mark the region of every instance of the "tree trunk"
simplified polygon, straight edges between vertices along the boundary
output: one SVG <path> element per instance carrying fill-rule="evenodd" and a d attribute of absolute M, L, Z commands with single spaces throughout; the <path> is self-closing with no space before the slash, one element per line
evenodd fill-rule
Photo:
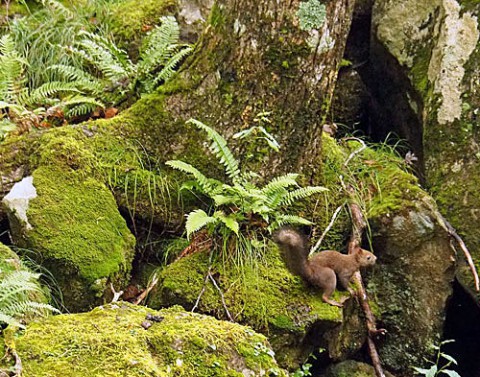
<path fill-rule="evenodd" d="M 325 6 L 326 14 L 323 24 L 316 29 L 301 30 L 297 13 L 300 1 L 273 1 L 237 0 L 233 1 L 218 1 L 213 5 L 207 26 L 197 45 L 196 51 L 180 74 L 158 94 L 144 98 L 116 122 L 123 133 L 127 129 L 132 130 L 151 154 L 159 156 L 160 160 L 188 155 L 186 144 L 194 142 L 185 136 L 190 134 L 183 126 L 184 121 L 193 117 L 213 127 L 228 137 L 241 129 L 247 128 L 255 124 L 254 119 L 259 112 L 271 112 L 269 118 L 272 122 L 269 129 L 283 145 L 281 155 L 271 160 L 270 166 L 278 170 L 302 171 L 311 179 L 320 166 L 319 159 L 321 151 L 321 130 L 334 88 L 339 64 L 342 58 L 352 16 L 354 1 L 348 0 L 329 1 Z M 125 123 L 134 126 L 124 128 Z"/>

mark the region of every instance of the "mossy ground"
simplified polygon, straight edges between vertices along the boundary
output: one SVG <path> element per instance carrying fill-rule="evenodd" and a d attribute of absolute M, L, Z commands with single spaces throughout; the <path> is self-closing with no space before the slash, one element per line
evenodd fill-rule
<path fill-rule="evenodd" d="M 329 189 L 324 198 L 324 205 L 319 205 L 315 202 L 314 220 L 323 229 L 328 225 L 336 207 L 346 202 L 348 196 L 342 186 L 351 186 L 354 191 L 354 199 L 360 206 L 367 221 L 375 221 L 409 209 L 415 209 L 417 200 L 422 200 L 428 195 L 421 188 L 416 177 L 410 171 L 404 160 L 397 155 L 392 147 L 385 144 L 372 145 L 362 150 L 362 144 L 356 140 L 340 143 L 324 133 L 323 138 L 323 161 L 322 184 Z M 344 210 L 337 219 L 333 228 L 327 235 L 322 247 L 324 249 L 341 249 L 351 232 L 351 226 L 348 211 Z"/>
<path fill-rule="evenodd" d="M 241 268 L 230 261 L 219 260 L 213 263 L 210 272 L 222 292 L 225 302 L 224 306 L 219 292 L 210 281 L 206 282 L 204 291 L 199 300 L 198 311 L 214 315 L 219 318 L 227 319 L 226 308 L 236 321 L 250 325 L 256 330 L 267 334 L 277 355 L 277 359 L 282 366 L 295 369 L 302 360 L 312 351 L 311 344 L 302 344 L 303 340 L 314 324 L 319 325 L 325 329 L 333 328 L 342 322 L 342 313 L 339 308 L 328 305 L 321 300 L 318 290 L 307 286 L 299 278 L 292 275 L 286 270 L 276 248 L 272 246 L 263 259 L 254 266 L 246 263 Z M 199 296 L 204 286 L 205 277 L 209 268 L 209 256 L 205 253 L 197 253 L 180 260 L 168 266 L 161 271 L 158 291 L 152 294 L 148 305 L 155 307 L 162 307 L 177 303 L 191 309 Z M 334 297 L 339 298 L 338 291 Z M 326 348 L 328 342 L 323 341 Z"/>
<path fill-rule="evenodd" d="M 277 367 L 273 354 L 264 336 L 257 334 L 249 328 L 237 324 L 219 321 L 210 317 L 185 312 L 179 306 L 155 312 L 149 309 L 122 303 L 118 303 L 95 309 L 89 313 L 54 316 L 31 324 L 24 333 L 15 336 L 14 340 L 16 349 L 23 362 L 23 377 L 72 376 L 78 377 L 87 376 L 133 376 L 230 376 L 260 375 L 285 376 L 284 372 Z M 160 322 L 149 320 L 152 326 L 146 329 L 142 325 L 148 313 L 163 317 Z"/>

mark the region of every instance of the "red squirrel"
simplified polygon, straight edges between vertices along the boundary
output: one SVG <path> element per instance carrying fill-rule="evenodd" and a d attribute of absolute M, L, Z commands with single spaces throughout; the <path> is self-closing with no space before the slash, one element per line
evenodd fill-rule
<path fill-rule="evenodd" d="M 368 251 L 363 249 L 358 246 L 352 254 L 347 255 L 331 250 L 323 251 L 319 252 L 309 259 L 308 257 L 310 248 L 307 238 L 295 230 L 290 228 L 283 228 L 274 233 L 273 238 L 279 247 L 282 258 L 290 272 L 301 277 L 314 286 L 322 289 L 323 292 L 322 297 L 323 301 L 335 306 L 342 307 L 344 301 L 348 298 L 344 298 L 341 302 L 334 301 L 331 297 L 336 287 L 337 281 L 337 274 L 342 286 L 349 291 L 351 295 L 355 294 L 354 290 L 349 286 L 352 276 L 360 267 L 369 266 L 375 264 L 376 259 L 375 255 Z"/>

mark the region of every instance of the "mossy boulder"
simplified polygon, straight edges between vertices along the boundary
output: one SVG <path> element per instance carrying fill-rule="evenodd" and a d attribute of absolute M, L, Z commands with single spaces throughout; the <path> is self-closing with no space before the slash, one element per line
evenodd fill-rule
<path fill-rule="evenodd" d="M 13 339 L 16 350 L 22 360 L 24 377 L 71 376 L 79 377 L 86 376 L 176 376 L 224 376 L 235 377 L 271 375 L 287 376 L 277 365 L 272 351 L 265 337 L 256 333 L 250 328 L 202 315 L 186 312 L 179 307 L 157 311 L 120 302 L 95 309 L 89 313 L 57 315 L 30 324 L 26 330 Z M 13 334 L 7 332 L 7 338 L 11 339 Z"/>
<path fill-rule="evenodd" d="M 361 346 L 365 338 L 364 326 L 354 309 L 355 303 L 350 300 L 348 305 L 349 321 L 344 321 L 342 310 L 324 303 L 321 299 L 318 290 L 308 286 L 298 277 L 291 275 L 286 269 L 275 246 L 271 244 L 264 257 L 254 265 L 244 262 L 242 267 L 236 266 L 231 262 L 224 262 L 221 258 L 209 268 L 209 257 L 207 253 L 197 253 L 179 260 L 163 269 L 160 274 L 159 288 L 150 297 L 149 305 L 153 307 L 163 307 L 173 304 L 180 304 L 189 309 L 193 308 L 198 298 L 197 311 L 214 315 L 219 318 L 228 318 L 227 313 L 238 322 L 248 324 L 258 331 L 266 333 L 277 355 L 277 360 L 281 365 L 290 369 L 296 369 L 317 346 L 328 349 L 330 356 L 336 358 L 344 357 L 357 351 Z M 208 271 L 218 286 L 218 290 L 211 280 L 205 278 Z M 338 347 L 340 341 L 344 347 Z"/>
<path fill-rule="evenodd" d="M 125 285 L 128 279 L 134 252 L 135 240 L 128 229 L 124 220 L 119 213 L 113 196 L 105 185 L 92 178 L 85 178 L 78 172 L 51 167 L 40 167 L 33 172 L 33 184 L 38 195 L 29 201 L 29 205 L 26 211 L 27 222 L 17 217 L 17 212 L 10 213 L 9 217 L 11 225 L 12 235 L 17 245 L 34 251 L 34 255 L 56 278 L 62 291 L 66 307 L 72 310 L 84 310 L 98 303 L 107 288 L 107 283 L 112 282 L 116 285 Z"/>
<path fill-rule="evenodd" d="M 344 193 L 339 193 L 337 187 L 342 187 L 339 177 L 343 175 L 343 180 L 355 186 L 355 194 L 369 222 L 371 238 L 369 246 L 378 258 L 376 266 L 369 271 L 367 288 L 373 309 L 378 321 L 378 327 L 385 327 L 389 332 L 378 344 L 382 361 L 388 369 L 408 374 L 412 365 L 422 365 L 423 357 L 432 353 L 428 345 L 438 343 L 443 329 L 448 299 L 452 293 L 452 282 L 456 265 L 454 253 L 450 245 L 450 239 L 434 200 L 419 186 L 417 178 L 409 172 L 407 163 L 394 154 L 391 148 L 386 145 L 378 145 L 374 148 L 362 148 L 362 143 L 354 140 L 342 145 L 326 135 L 323 141 L 326 154 L 324 160 L 324 175 L 325 185 L 330 188 L 329 204 L 344 201 Z M 346 214 L 341 214 L 335 224 L 334 233 L 326 239 L 331 243 L 338 239 L 341 228 L 347 235 L 352 230 Z M 320 217 L 326 227 L 335 206 Z M 348 158 L 348 170 L 344 165 Z"/>
<path fill-rule="evenodd" d="M 436 215 L 436 209 L 427 203 L 418 203 L 416 208 L 398 212 L 394 216 L 386 217 L 371 223 L 373 235 L 373 247 L 378 253 L 378 263 L 382 268 L 376 268 L 369 281 L 368 289 L 375 304 L 375 311 L 380 326 L 386 328 L 388 333 L 379 345 L 380 356 L 382 361 L 387 368 L 400 374 L 408 374 L 412 365 L 422 365 L 425 358 L 432 353 L 431 344 L 438 344 L 443 331 L 448 300 L 452 293 L 452 283 L 455 271 L 455 255 L 450 245 L 450 238 Z"/>

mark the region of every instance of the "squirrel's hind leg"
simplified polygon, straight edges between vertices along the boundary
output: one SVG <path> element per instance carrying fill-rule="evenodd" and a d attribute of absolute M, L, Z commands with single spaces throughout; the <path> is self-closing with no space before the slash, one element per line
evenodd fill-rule
<path fill-rule="evenodd" d="M 326 267 L 316 268 L 313 272 L 311 280 L 312 283 L 323 290 L 322 299 L 325 302 L 333 306 L 342 307 L 342 303 L 340 303 L 332 299 L 331 297 L 336 287 L 337 280 L 335 272 L 331 269 Z"/>

